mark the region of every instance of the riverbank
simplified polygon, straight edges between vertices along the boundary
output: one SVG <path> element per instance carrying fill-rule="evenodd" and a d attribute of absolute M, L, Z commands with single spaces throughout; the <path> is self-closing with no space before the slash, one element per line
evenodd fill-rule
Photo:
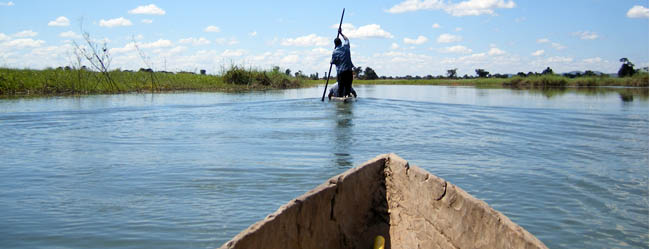
<path fill-rule="evenodd" d="M 101 94 L 140 92 L 201 91 L 228 92 L 239 92 L 308 87 L 325 84 L 325 80 L 311 80 L 305 77 L 293 77 L 282 72 L 278 69 L 267 71 L 232 66 L 219 75 L 198 74 L 191 72 L 172 73 L 168 72 L 154 72 L 145 70 L 137 71 L 111 71 L 107 74 L 83 69 L 67 69 L 63 68 L 39 70 L 0 68 L 0 97 L 43 96 Z M 479 88 L 543 89 L 548 89 L 572 87 L 589 88 L 609 86 L 620 87 L 648 87 L 648 73 L 643 73 L 630 77 L 619 78 L 605 77 L 588 77 L 570 78 L 558 75 L 541 75 L 525 77 L 497 78 L 443 79 L 399 79 L 355 80 L 354 85 L 430 85 L 473 86 Z M 330 79 L 331 86 L 337 79 Z"/>
<path fill-rule="evenodd" d="M 369 80 L 355 80 L 353 84 L 408 85 L 435 85 L 468 86 L 502 88 L 531 89 L 571 87 L 595 87 L 612 86 L 635 87 L 648 87 L 648 73 L 642 73 L 629 77 L 619 78 L 594 76 L 590 77 L 584 77 L 570 78 L 559 75 L 538 75 L 525 77 L 517 76 L 509 78 L 490 78 L 448 79 L 391 79 Z"/>
<path fill-rule="evenodd" d="M 234 66 L 219 75 L 210 75 L 187 72 L 174 73 L 168 72 L 154 72 L 145 70 L 137 71 L 111 71 L 106 74 L 83 69 L 67 69 L 61 68 L 40 70 L 0 68 L 0 96 L 25 96 L 58 95 L 110 94 L 115 93 L 144 92 L 197 91 L 240 92 L 258 90 L 283 89 L 305 87 L 315 83 L 300 77 L 291 77 L 277 70 L 265 71 L 250 69 L 244 69 Z"/>

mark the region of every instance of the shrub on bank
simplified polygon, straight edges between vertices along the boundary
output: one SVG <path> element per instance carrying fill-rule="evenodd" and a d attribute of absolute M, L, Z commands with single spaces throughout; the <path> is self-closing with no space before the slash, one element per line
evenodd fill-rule
<path fill-rule="evenodd" d="M 253 86 L 261 86 L 271 88 L 279 88 L 281 89 L 299 87 L 304 79 L 300 77 L 292 77 L 277 70 L 269 71 L 262 71 L 255 69 L 249 69 L 247 70 L 242 67 L 236 66 L 231 66 L 223 75 L 223 81 L 229 84 Z"/>
<path fill-rule="evenodd" d="M 542 75 L 538 76 L 533 76 L 525 77 L 517 76 L 513 77 L 509 80 L 504 81 L 502 84 L 504 87 L 517 88 L 562 88 L 567 86 L 568 84 L 567 78 L 562 76 L 556 75 Z"/>

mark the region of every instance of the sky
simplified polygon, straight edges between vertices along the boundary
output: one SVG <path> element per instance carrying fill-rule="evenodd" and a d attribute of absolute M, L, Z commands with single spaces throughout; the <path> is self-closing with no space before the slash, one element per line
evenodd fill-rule
<path fill-rule="evenodd" d="M 133 70 L 150 67 L 157 71 L 197 71 L 204 69 L 210 74 L 218 74 L 233 65 L 264 70 L 277 66 L 306 74 L 318 73 L 322 76 L 328 69 L 337 28 L 344 8 L 343 32 L 350 40 L 353 64 L 358 67 L 374 69 L 380 76 L 446 75 L 448 69 L 457 69 L 458 75 L 475 75 L 475 69 L 483 69 L 493 73 L 541 72 L 549 66 L 557 73 L 589 70 L 611 73 L 617 72 L 621 65 L 620 58 L 626 57 L 639 68 L 649 66 L 649 50 L 648 1 L 632 0 L 546 0 L 542 1 L 504 0 L 445 0 L 297 1 L 90 1 L 0 0 L 0 67 L 41 69 L 75 64 L 75 44 L 85 44 L 82 34 L 86 32 L 94 43 L 107 44 L 111 58 L 111 69 Z"/>

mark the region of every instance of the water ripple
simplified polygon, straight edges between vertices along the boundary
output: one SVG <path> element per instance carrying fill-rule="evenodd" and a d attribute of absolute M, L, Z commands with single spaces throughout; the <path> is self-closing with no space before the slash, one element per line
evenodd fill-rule
<path fill-rule="evenodd" d="M 1 161 L 0 172 L 0 248 L 86 248 L 90 247 L 123 248 L 129 247 L 194 248 L 217 247 L 239 232 L 293 198 L 318 185 L 328 178 L 382 153 L 394 152 L 457 185 L 499 210 L 537 236 L 551 248 L 629 248 L 648 247 L 648 105 L 624 106 L 614 111 L 607 96 L 590 99 L 576 98 L 588 102 L 576 107 L 576 101 L 551 100 L 519 92 L 467 88 L 407 87 L 407 94 L 393 86 L 361 86 L 356 91 L 365 97 L 352 104 L 320 102 L 321 88 L 242 94 L 187 93 L 183 94 L 105 96 L 20 101 L 20 109 L 7 102 L 0 113 Z M 472 97 L 461 102 L 463 95 Z"/>

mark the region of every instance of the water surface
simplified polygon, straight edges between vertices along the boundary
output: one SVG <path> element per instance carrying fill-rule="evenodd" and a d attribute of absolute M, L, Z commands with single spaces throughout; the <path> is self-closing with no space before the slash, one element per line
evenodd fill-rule
<path fill-rule="evenodd" d="M 215 248 L 290 200 L 339 173 L 383 153 L 393 152 L 462 188 L 505 214 L 535 235 L 551 248 L 636 248 L 648 246 L 648 108 L 647 88 L 627 102 L 616 91 L 581 92 L 570 89 L 559 93 L 498 89 L 434 86 L 355 86 L 361 100 L 351 104 L 320 102 L 321 88 L 236 94 L 202 93 L 135 94 L 0 100 L 0 245 L 5 248 Z"/>

